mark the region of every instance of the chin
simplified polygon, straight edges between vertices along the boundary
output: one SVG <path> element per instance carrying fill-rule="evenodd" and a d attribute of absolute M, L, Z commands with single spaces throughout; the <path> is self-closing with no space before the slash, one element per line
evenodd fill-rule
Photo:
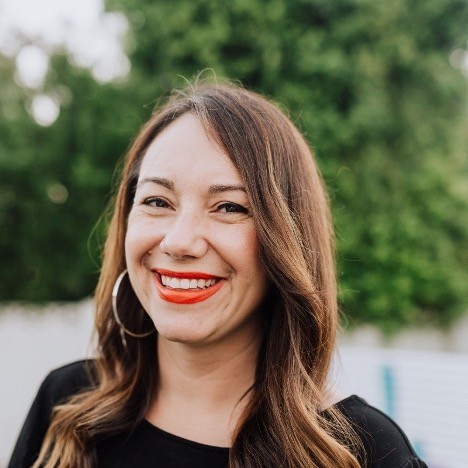
<path fill-rule="evenodd" d="M 170 320 L 165 320 L 159 317 L 155 320 L 153 320 L 156 330 L 157 328 L 158 335 L 168 341 L 192 345 L 208 343 L 212 335 L 211 331 L 206 329 L 199 322 L 195 323 L 191 320 L 184 319 Z"/>
<path fill-rule="evenodd" d="M 208 344 L 210 341 L 210 335 L 203 334 L 194 332 L 194 330 L 167 330 L 159 331 L 158 329 L 158 335 L 166 340 L 171 342 L 184 344 L 189 345 L 199 345 Z"/>

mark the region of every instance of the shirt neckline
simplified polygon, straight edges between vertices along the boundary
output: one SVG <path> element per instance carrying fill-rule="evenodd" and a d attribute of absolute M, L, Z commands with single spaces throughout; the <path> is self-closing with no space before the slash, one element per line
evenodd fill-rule
<path fill-rule="evenodd" d="M 144 429 L 149 430 L 165 438 L 181 444 L 187 445 L 201 450 L 223 454 L 228 454 L 231 447 L 224 447 L 205 444 L 188 439 L 182 437 L 172 433 L 166 431 L 156 426 L 146 419 L 146 418 L 142 420 L 142 424 Z M 341 408 L 351 401 L 358 397 L 353 394 L 339 401 L 331 406 Z"/>
<path fill-rule="evenodd" d="M 201 450 L 213 452 L 218 453 L 228 453 L 230 448 L 228 447 L 224 447 L 216 446 L 205 444 L 188 439 L 182 437 L 172 433 L 166 431 L 156 426 L 150 422 L 146 419 L 142 419 L 143 428 L 151 431 L 165 438 L 181 444 L 187 445 Z"/>

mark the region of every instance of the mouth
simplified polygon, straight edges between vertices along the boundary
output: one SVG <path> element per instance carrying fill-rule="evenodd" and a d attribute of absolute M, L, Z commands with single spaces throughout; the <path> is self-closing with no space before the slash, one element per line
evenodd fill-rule
<path fill-rule="evenodd" d="M 199 272 L 177 272 L 159 269 L 152 270 L 157 291 L 160 297 L 165 301 L 180 304 L 191 304 L 203 301 L 215 294 L 223 286 L 225 279 L 221 277 Z"/>

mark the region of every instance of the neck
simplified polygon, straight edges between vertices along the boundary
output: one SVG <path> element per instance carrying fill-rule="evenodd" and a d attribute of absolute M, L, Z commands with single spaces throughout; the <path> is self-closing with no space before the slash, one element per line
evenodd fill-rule
<path fill-rule="evenodd" d="M 173 396 L 177 395 L 186 399 L 209 405 L 223 404 L 230 399 L 238 400 L 254 383 L 256 364 L 261 341 L 258 336 L 250 340 L 238 341 L 234 340 L 230 343 L 216 344 L 204 347 L 194 347 L 168 341 L 158 336 L 159 388 L 159 394 L 167 393 Z"/>
<path fill-rule="evenodd" d="M 158 387 L 156 396 L 147 417 L 151 422 L 162 429 L 186 438 L 211 445 L 229 446 L 243 411 L 250 400 L 249 390 L 254 383 L 257 360 L 262 338 L 261 333 L 256 329 L 251 335 L 242 340 L 238 337 L 229 341 L 225 340 L 221 343 L 195 347 L 190 345 L 169 341 L 158 335 Z M 197 433 L 193 433 L 191 427 L 195 428 Z"/>

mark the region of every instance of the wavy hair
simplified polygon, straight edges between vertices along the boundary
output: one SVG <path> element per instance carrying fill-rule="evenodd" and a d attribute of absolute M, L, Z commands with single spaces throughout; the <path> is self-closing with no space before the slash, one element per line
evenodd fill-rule
<path fill-rule="evenodd" d="M 95 328 L 98 338 L 97 358 L 92 363 L 93 385 L 56 408 L 38 459 L 34 467 L 94 467 L 96 462 L 95 446 L 100 440 L 133 427 L 144 418 L 156 389 L 157 379 L 153 364 L 157 353 L 155 336 L 139 339 L 127 337 L 127 348 L 123 347 L 118 326 L 112 315 L 111 292 L 119 273 L 125 268 L 124 239 L 140 166 L 147 147 L 163 129 L 189 111 L 199 119 L 208 135 L 221 145 L 230 157 L 246 185 L 259 240 L 261 261 L 272 286 L 267 299 L 267 330 L 258 360 L 251 400 L 237 428 L 230 451 L 229 466 L 235 468 L 279 466 L 301 468 L 358 467 L 362 446 L 351 426 L 335 406 L 322 411 L 327 398 L 329 369 L 334 349 L 338 315 L 334 259 L 334 235 L 326 191 L 312 154 L 302 135 L 278 107 L 260 95 L 234 85 L 202 84 L 177 93 L 161 108 L 156 110 L 141 130 L 126 157 L 105 244 L 102 268 L 95 295 Z M 136 332 L 145 332 L 154 326 L 127 282 L 119 296 L 119 309 L 126 327 Z"/>

